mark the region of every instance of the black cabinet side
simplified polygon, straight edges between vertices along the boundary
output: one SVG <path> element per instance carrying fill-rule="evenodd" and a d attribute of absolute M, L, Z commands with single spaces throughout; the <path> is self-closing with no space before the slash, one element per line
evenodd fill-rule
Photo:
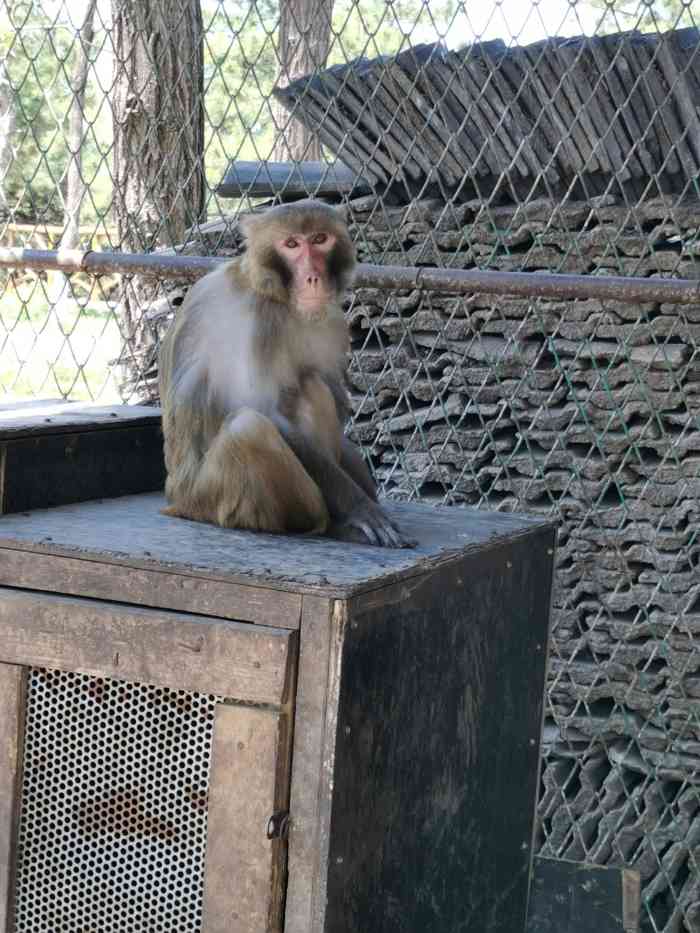
<path fill-rule="evenodd" d="M 540 528 L 473 552 L 435 571 L 350 602 L 343 648 L 335 756 L 325 927 L 326 933 L 515 933 L 524 929 L 539 760 L 555 530 Z"/>

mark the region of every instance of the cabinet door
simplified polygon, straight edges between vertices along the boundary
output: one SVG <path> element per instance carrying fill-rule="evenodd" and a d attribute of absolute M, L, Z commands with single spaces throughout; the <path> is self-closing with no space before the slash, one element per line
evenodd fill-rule
<path fill-rule="evenodd" d="M 0 932 L 29 933 L 46 928 L 67 933 L 150 933 L 154 930 L 247 933 L 269 933 L 280 929 L 286 870 L 286 842 L 282 837 L 268 838 L 269 818 L 288 809 L 290 720 L 297 633 L 202 616 L 0 589 Z"/>
<path fill-rule="evenodd" d="M 282 912 L 286 879 L 286 840 L 280 836 L 268 839 L 268 829 L 273 830 L 276 824 L 270 815 L 285 812 L 288 806 L 287 773 L 289 731 L 286 718 L 272 710 L 232 705 L 218 707 L 216 711 L 209 796 L 204 902 L 203 933 L 261 933 L 281 930 L 283 925 Z"/>

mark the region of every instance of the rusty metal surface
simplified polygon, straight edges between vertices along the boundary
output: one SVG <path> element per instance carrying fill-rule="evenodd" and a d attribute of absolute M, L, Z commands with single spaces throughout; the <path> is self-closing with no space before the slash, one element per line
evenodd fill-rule
<path fill-rule="evenodd" d="M 688 304 L 700 303 L 700 280 L 628 277 L 624 276 L 594 276 L 537 272 L 517 272 L 445 269 L 409 266 L 384 266 L 362 263 L 358 265 L 354 281 L 355 286 L 384 289 L 415 288 L 460 294 L 479 293 L 539 297 L 581 299 L 589 298 L 610 299 L 628 303 L 661 301 Z M 51 251 L 23 249 L 0 249 L 0 268 L 33 269 L 51 269 L 66 272 L 85 272 L 97 275 L 108 273 L 151 275 L 158 278 L 193 280 L 201 277 L 227 260 L 221 258 L 201 256 L 161 256 L 154 254 L 132 254 L 112 252 Z"/>

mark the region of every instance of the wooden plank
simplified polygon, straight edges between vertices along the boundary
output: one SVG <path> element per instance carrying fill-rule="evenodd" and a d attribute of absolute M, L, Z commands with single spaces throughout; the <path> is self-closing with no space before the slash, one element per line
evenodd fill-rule
<path fill-rule="evenodd" d="M 393 165 L 392 173 L 397 177 L 402 177 L 404 172 L 409 177 L 415 180 L 421 179 L 426 171 L 429 172 L 431 167 L 424 154 L 414 145 L 414 141 L 396 119 L 396 111 L 388 109 L 380 92 L 382 86 L 372 69 L 357 69 L 350 67 L 343 70 L 343 84 L 337 88 L 345 105 L 348 94 L 345 89 L 353 94 L 360 107 L 358 115 L 364 124 L 369 127 L 369 138 L 381 144 Z"/>
<path fill-rule="evenodd" d="M 466 113 L 460 104 L 455 105 L 456 97 L 452 90 L 456 84 L 454 73 L 445 78 L 437 61 L 424 77 L 424 81 L 430 86 L 432 100 L 436 101 L 444 127 L 456 156 L 463 165 L 466 174 L 491 175 L 491 170 L 483 156 L 475 145 L 470 133 L 465 132 L 465 121 Z M 462 113 L 459 118 L 455 113 Z M 448 70 L 443 66 L 444 71 Z"/>
<path fill-rule="evenodd" d="M 288 788 L 287 753 L 289 731 L 285 716 L 273 711 L 232 705 L 220 705 L 216 708 L 208 807 L 202 933 L 277 933 L 282 930 L 283 917 L 285 843 L 282 839 L 269 840 L 266 835 L 267 822 L 274 812 L 286 809 Z"/>
<path fill-rule="evenodd" d="M 593 865 L 558 859 L 535 857 L 533 861 L 531 886 L 526 933 L 591 933 L 637 933 L 639 926 L 640 902 L 640 877 L 638 872 L 627 868 Z"/>
<path fill-rule="evenodd" d="M 657 167 L 650 154 L 642 145 L 644 134 L 643 128 L 639 123 L 636 109 L 632 105 L 630 97 L 621 76 L 621 69 L 617 66 L 624 63 L 621 53 L 626 43 L 619 35 L 612 37 L 598 37 L 596 41 L 590 43 L 590 48 L 597 66 L 604 76 L 606 88 L 612 99 L 616 112 L 616 124 L 619 124 L 618 138 L 627 146 L 634 150 L 635 158 L 639 160 L 640 171 L 634 173 L 640 175 L 649 175 L 654 173 Z"/>
<path fill-rule="evenodd" d="M 444 143 L 432 128 L 432 105 L 424 96 L 414 81 L 403 71 L 399 55 L 397 58 L 384 63 L 383 68 L 386 75 L 385 83 L 391 90 L 392 95 L 399 100 L 399 107 L 409 127 L 413 127 L 419 141 L 427 155 L 434 161 L 435 167 L 447 185 L 454 186 L 461 182 L 464 174 L 464 166 L 460 166 L 452 153 L 444 147 Z"/>
<path fill-rule="evenodd" d="M 19 814 L 21 770 L 21 753 L 24 718 L 25 672 L 20 668 L 0 663 L 0 932 L 9 933 L 13 929 L 12 918 L 12 904 L 15 873 L 16 844 Z"/>
<path fill-rule="evenodd" d="M 93 499 L 114 497 L 163 489 L 165 481 L 162 435 L 159 420 L 155 419 L 153 424 L 123 427 L 112 430 L 83 430 L 79 432 L 32 436 L 7 440 L 1 445 L 4 449 L 1 512 L 5 514 L 38 508 L 45 508 Z"/>
<path fill-rule="evenodd" d="M 79 404 L 74 402 L 67 403 L 65 399 L 61 398 L 51 398 L 49 399 L 32 399 L 10 400 L 0 401 L 0 417 L 6 412 L 23 411 L 27 414 L 32 409 L 42 409 L 48 405 L 54 405 Z M 15 225 L 8 225 L 9 228 Z"/>
<path fill-rule="evenodd" d="M 0 406 L 0 439 L 38 434 L 71 433 L 77 430 L 96 430 L 102 428 L 108 429 L 139 424 L 144 425 L 160 423 L 160 408 L 147 406 L 116 405 L 112 406 L 91 405 L 79 403 L 46 401 L 28 406 Z"/>
<path fill-rule="evenodd" d="M 373 108 L 369 106 L 366 99 L 356 94 L 351 86 L 345 82 L 343 74 L 344 69 L 339 67 L 326 69 L 314 89 L 318 99 L 322 93 L 328 106 L 332 101 L 334 115 L 337 120 L 350 124 L 353 140 L 356 144 L 361 142 L 367 152 L 373 155 L 374 160 L 383 166 L 391 177 L 401 177 L 403 172 L 402 160 L 394 158 L 390 150 L 383 146 L 382 132 Z"/>
<path fill-rule="evenodd" d="M 598 112 L 603 129 L 599 137 L 601 146 L 595 150 L 598 155 L 604 148 L 609 155 L 613 172 L 622 180 L 643 175 L 644 169 L 627 134 L 613 86 L 614 73 L 610 74 L 604 55 L 600 52 L 598 40 L 594 39 L 583 43 L 578 43 L 577 63 L 582 67 L 575 69 L 574 76 L 564 71 L 564 78 L 567 86 L 580 88 L 579 81 L 583 72 L 589 74 L 594 96 L 587 100 L 587 109 L 589 113 Z M 592 144 L 598 142 L 594 137 Z"/>
<path fill-rule="evenodd" d="M 290 808 L 291 818 L 289 844 L 289 873 L 285 920 L 285 933 L 313 933 L 322 928 L 326 859 L 322 853 L 328 846 L 328 817 L 333 771 L 333 747 L 335 740 L 334 712 L 337 708 L 338 664 L 340 650 L 339 629 L 333 625 L 332 610 L 339 611 L 336 605 L 320 597 L 305 596 L 303 605 L 297 690 Z"/>
<path fill-rule="evenodd" d="M 654 129 L 656 110 L 651 103 L 650 95 L 640 69 L 637 67 L 631 47 L 634 42 L 639 40 L 632 37 L 625 37 L 620 40 L 613 36 L 601 36 L 600 42 L 610 58 L 614 58 L 615 72 L 626 97 L 625 116 L 640 152 L 640 157 L 651 173 L 664 161 L 665 153 L 661 151 L 660 141 Z M 666 165 L 666 170 L 677 171 L 680 167 L 675 156 Z"/>
<path fill-rule="evenodd" d="M 460 929 L 506 933 L 524 929 L 538 780 L 554 542 L 553 532 L 548 531 L 483 550 L 408 582 L 350 600 L 344 635 L 333 769 L 331 842 L 328 854 L 324 933 L 364 933 L 368 930 L 393 929 L 398 916 L 402 933 Z"/>
<path fill-rule="evenodd" d="M 290 629 L 298 629 L 301 610 L 301 594 L 263 587 L 224 582 L 157 568 L 144 569 L 70 557 L 27 552 L 23 550 L 0 549 L 0 584 L 57 593 L 124 602 L 164 609 L 170 609 Z"/>
<path fill-rule="evenodd" d="M 491 127 L 480 104 L 478 87 L 474 86 L 473 77 L 464 60 L 464 55 L 453 52 L 445 56 L 445 64 L 436 61 L 433 69 L 441 75 L 444 83 L 450 83 L 453 89 L 457 88 L 463 92 L 459 97 L 464 114 L 460 139 L 463 145 L 468 145 L 471 140 L 478 148 L 481 160 L 485 160 L 490 173 L 496 175 L 500 173 L 503 161 Z"/>
<path fill-rule="evenodd" d="M 652 50 L 647 49 L 647 36 L 637 36 L 629 40 L 625 47 L 631 73 L 629 80 L 637 82 L 639 91 L 638 96 L 645 101 L 649 131 L 647 139 L 654 141 L 656 164 L 664 167 L 664 174 L 676 174 L 682 170 L 682 164 L 674 145 L 674 138 L 670 134 L 669 123 L 666 118 L 666 113 L 673 110 L 672 103 L 668 98 L 666 90 L 661 87 L 661 79 L 656 61 L 650 57 Z"/>
<path fill-rule="evenodd" d="M 644 40 L 630 46 L 634 49 L 637 62 L 644 73 L 644 81 L 651 94 L 660 117 L 668 142 L 668 146 L 676 155 L 682 169 L 688 177 L 693 177 L 695 172 L 695 160 L 687 142 L 683 127 L 678 118 L 675 97 L 671 90 L 661 57 L 661 41 L 657 42 L 645 35 Z M 666 147 L 662 147 L 662 151 L 666 151 Z"/>
<path fill-rule="evenodd" d="M 685 145 L 681 152 L 687 150 L 689 156 L 687 167 L 691 177 L 695 176 L 700 165 L 700 119 L 697 112 L 697 100 L 691 85 L 689 75 L 685 72 L 690 70 L 690 63 L 685 61 L 673 31 L 659 37 L 657 52 L 658 60 L 667 83 L 672 92 L 674 102 L 682 121 Z"/>
<path fill-rule="evenodd" d="M 418 544 L 412 549 L 388 549 L 349 544 L 324 537 L 273 535 L 226 529 L 163 515 L 164 497 L 153 493 L 0 517 L 0 547 L 94 561 L 93 572 L 108 576 L 115 565 L 193 576 L 241 584 L 342 596 L 351 591 L 370 589 L 426 570 L 436 563 L 458 558 L 463 551 L 493 544 L 536 527 L 554 527 L 550 520 L 482 510 L 384 502 L 385 509 Z M 131 594 L 123 593 L 118 599 L 131 601 Z"/>
<path fill-rule="evenodd" d="M 489 130 L 489 135 L 495 142 L 495 148 L 498 153 L 501 169 L 505 171 L 516 170 L 525 178 L 529 173 L 529 168 L 525 160 L 517 127 L 512 127 L 510 133 L 508 128 L 512 121 L 507 120 L 509 109 L 509 102 L 500 98 L 490 59 L 483 54 L 481 46 L 472 46 L 472 53 L 463 58 L 463 74 L 465 79 L 471 79 L 474 98 L 474 104 L 478 107 Z"/>
<path fill-rule="evenodd" d="M 585 155 L 587 162 L 587 172 L 610 171 L 612 167 L 607 156 L 607 151 L 601 141 L 600 134 L 594 125 L 590 111 L 591 106 L 595 107 L 595 93 L 588 83 L 586 74 L 581 61 L 582 49 L 579 41 L 562 42 L 552 54 L 562 61 L 558 71 L 562 73 L 568 96 L 576 112 L 580 124 L 582 143 L 585 147 Z"/>
<path fill-rule="evenodd" d="M 469 162 L 456 140 L 460 136 L 448 110 L 443 119 L 442 96 L 431 79 L 436 71 L 435 66 L 443 54 L 434 46 L 410 48 L 398 58 L 403 72 L 413 84 L 419 97 L 425 102 L 427 108 L 432 108 L 432 117 L 429 109 L 427 115 L 432 133 L 439 138 L 445 151 L 449 151 L 455 165 L 459 165 L 463 174 Z M 428 173 L 433 168 L 429 164 Z"/>
<path fill-rule="evenodd" d="M 349 69 L 347 80 L 357 88 L 356 93 L 360 93 L 363 87 L 365 97 L 370 101 L 380 120 L 384 129 L 384 143 L 393 155 L 403 166 L 410 177 L 417 180 L 421 178 L 423 173 L 429 172 L 431 168 L 430 162 L 397 118 L 397 107 L 384 86 L 380 69 L 368 68 L 360 71 L 361 78 L 354 69 Z"/>
<path fill-rule="evenodd" d="M 25 592 L 0 588 L 0 658 L 9 663 L 60 669 L 223 696 L 255 702 L 280 705 L 287 701 L 295 657 L 296 637 L 286 630 L 213 619 L 207 617 L 103 603 L 99 601 Z"/>
<path fill-rule="evenodd" d="M 354 171 L 338 161 L 329 163 L 319 161 L 293 162 L 272 162 L 234 161 L 229 165 L 224 178 L 216 190 L 222 197 L 270 197 L 280 193 L 284 197 L 314 196 L 319 197 L 341 194 L 356 195 L 371 193 L 371 186 Z"/>
<path fill-rule="evenodd" d="M 517 141 L 532 176 L 536 176 L 541 173 L 554 184 L 559 178 L 556 168 L 550 162 L 550 155 L 543 148 L 539 156 L 534 147 L 538 134 L 532 134 L 532 122 L 522 105 L 517 88 L 513 94 L 500 63 L 508 55 L 505 48 L 497 50 L 492 43 L 484 43 L 481 47 L 483 59 L 489 64 L 493 86 L 499 96 L 500 106 L 504 114 L 504 120 L 512 138 Z"/>
<path fill-rule="evenodd" d="M 499 69 L 510 86 L 513 97 L 520 102 L 525 112 L 531 115 L 534 124 L 527 127 L 527 132 L 531 139 L 533 147 L 543 167 L 549 166 L 559 175 L 559 168 L 567 169 L 562 153 L 553 157 L 560 137 L 546 109 L 542 107 L 538 90 L 531 79 L 530 70 L 523 56 L 516 56 L 517 49 L 512 49 L 509 53 L 502 56 L 499 62 Z"/>
<path fill-rule="evenodd" d="M 333 110 L 329 110 L 327 101 L 316 102 L 310 93 L 305 93 L 299 98 L 295 98 L 288 88 L 273 90 L 273 96 L 282 103 L 318 136 L 325 145 L 346 164 L 364 178 L 373 186 L 379 181 L 386 181 L 386 175 L 380 167 L 372 163 L 355 143 L 351 136 L 346 135 L 346 131 L 337 123 Z"/>

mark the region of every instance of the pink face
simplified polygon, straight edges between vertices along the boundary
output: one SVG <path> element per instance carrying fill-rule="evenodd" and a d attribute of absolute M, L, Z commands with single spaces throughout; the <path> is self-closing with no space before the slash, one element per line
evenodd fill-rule
<path fill-rule="evenodd" d="M 291 234 L 276 243 L 275 248 L 291 272 L 292 278 L 291 292 L 295 307 L 302 317 L 315 319 L 323 316 L 328 302 L 333 296 L 333 290 L 329 278 L 327 265 L 329 255 L 335 244 L 337 238 L 330 232 L 314 232 L 310 234 Z"/>

